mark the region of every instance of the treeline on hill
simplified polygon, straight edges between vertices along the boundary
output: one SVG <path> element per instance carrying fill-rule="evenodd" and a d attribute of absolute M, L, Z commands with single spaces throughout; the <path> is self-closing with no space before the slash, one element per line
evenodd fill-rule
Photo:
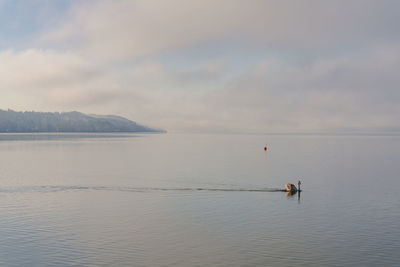
<path fill-rule="evenodd" d="M 55 112 L 18 112 L 11 110 L 0 110 L 0 132 L 15 132 L 19 133 L 30 132 L 164 132 L 163 130 L 155 129 L 140 125 L 135 122 L 122 117 L 110 115 L 105 116 L 97 115 L 87 115 L 76 111 L 63 113 Z"/>

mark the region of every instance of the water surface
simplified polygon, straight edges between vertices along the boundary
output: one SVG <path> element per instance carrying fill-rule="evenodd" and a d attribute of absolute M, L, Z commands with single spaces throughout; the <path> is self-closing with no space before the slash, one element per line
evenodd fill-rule
<path fill-rule="evenodd" d="M 400 261 L 400 199 L 396 189 L 400 187 L 400 136 L 296 136 L 152 134 L 148 135 L 113 134 L 0 134 L 0 265 L 5 266 L 241 266 L 397 266 Z M 291 196 L 273 190 L 289 182 L 296 183 L 299 176 L 303 183 L 303 193 Z M 262 149 L 268 143 L 268 152 Z"/>

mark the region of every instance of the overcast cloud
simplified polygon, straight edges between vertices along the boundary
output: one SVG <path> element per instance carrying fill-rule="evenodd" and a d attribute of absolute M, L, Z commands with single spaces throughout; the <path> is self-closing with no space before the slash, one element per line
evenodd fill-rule
<path fill-rule="evenodd" d="M 339 1 L 258 1 L 212 0 L 192 1 L 177 0 L 159 1 L 146 0 L 80 1 L 22 1 L 0 0 L 0 73 L 0 109 L 48 111 L 67 111 L 76 110 L 88 113 L 117 114 L 147 125 L 164 128 L 172 132 L 240 132 L 263 133 L 286 132 L 400 132 L 400 74 L 400 28 L 400 1 L 375 1 L 361 0 Z"/>

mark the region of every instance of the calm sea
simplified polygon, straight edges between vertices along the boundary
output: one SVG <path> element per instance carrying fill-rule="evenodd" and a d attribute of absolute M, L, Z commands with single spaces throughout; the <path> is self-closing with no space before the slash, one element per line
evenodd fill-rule
<path fill-rule="evenodd" d="M 106 134 L 0 134 L 0 266 L 400 266 L 400 184 L 400 136 L 303 136 L 150 134 L 146 135 Z M 270 192 L 275 188 L 282 188 L 286 182 L 296 183 L 301 178 L 303 193 L 288 196 L 283 192 Z"/>

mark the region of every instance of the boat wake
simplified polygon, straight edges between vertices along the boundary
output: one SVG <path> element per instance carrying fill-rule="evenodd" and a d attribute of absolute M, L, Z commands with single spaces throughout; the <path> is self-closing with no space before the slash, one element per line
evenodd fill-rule
<path fill-rule="evenodd" d="M 6 187 L 0 188 L 0 193 L 32 193 L 37 192 L 44 193 L 48 193 L 64 191 L 109 191 L 132 192 L 144 192 L 169 191 L 173 191 L 178 192 L 183 191 L 202 192 L 200 191 L 217 192 L 285 192 L 285 189 L 273 188 L 220 188 L 198 187 L 189 188 L 189 187 L 176 188 L 162 187 L 122 187 L 100 186 L 23 186 L 19 187 Z"/>

